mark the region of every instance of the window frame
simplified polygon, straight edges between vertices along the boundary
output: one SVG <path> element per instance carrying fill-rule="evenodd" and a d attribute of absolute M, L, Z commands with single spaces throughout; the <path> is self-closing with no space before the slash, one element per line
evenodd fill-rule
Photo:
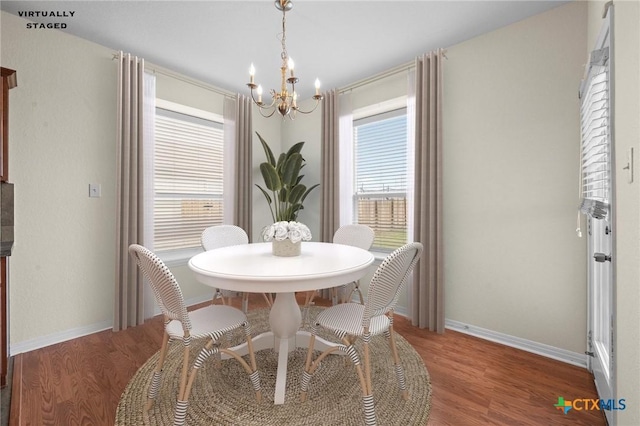
<path fill-rule="evenodd" d="M 359 223 L 358 220 L 358 200 L 364 198 L 388 197 L 397 198 L 404 198 L 407 211 L 406 214 L 406 237 L 405 242 L 409 240 L 409 198 L 410 186 L 407 181 L 406 191 L 390 191 L 366 192 L 366 197 L 362 197 L 364 193 L 359 193 L 357 189 L 357 157 L 356 153 L 357 147 L 356 136 L 356 128 L 362 125 L 394 117 L 403 116 L 408 120 L 409 109 L 407 103 L 408 96 L 402 96 L 391 99 L 357 109 L 352 112 L 352 138 L 353 142 L 352 151 L 352 167 L 353 173 L 351 193 L 352 213 L 351 221 L 355 224 Z M 383 258 L 395 249 L 372 246 L 371 250 L 377 258 Z M 408 141 L 408 134 L 411 129 L 407 120 L 406 134 L 404 139 L 407 144 L 406 149 L 409 150 Z M 411 168 L 408 163 L 405 172 L 409 178 L 408 174 Z"/>
<path fill-rule="evenodd" d="M 222 131 L 223 151 L 223 155 L 226 153 L 224 129 L 224 119 L 222 115 L 167 100 L 156 98 L 154 113 L 159 109 L 165 110 L 174 113 L 193 117 L 204 120 L 211 121 L 219 125 Z M 184 265 L 193 256 L 203 251 L 201 247 L 195 247 L 157 250 L 154 246 L 155 253 L 169 266 L 175 266 Z M 150 237 L 155 246 L 155 233 L 153 224 L 155 223 L 155 200 L 156 196 L 155 187 L 154 183 L 150 192 L 150 215 L 152 224 L 150 231 Z M 229 194 L 225 194 L 224 190 L 226 187 L 224 181 L 230 178 L 223 156 L 223 172 L 222 197 L 223 203 L 233 201 L 228 199 Z M 155 164 L 153 164 L 150 175 L 153 182 L 155 183 Z M 155 162 L 155 146 L 152 152 Z M 154 120 L 154 133 L 155 131 L 155 118 Z M 225 218 L 223 213 L 223 224 Z"/>

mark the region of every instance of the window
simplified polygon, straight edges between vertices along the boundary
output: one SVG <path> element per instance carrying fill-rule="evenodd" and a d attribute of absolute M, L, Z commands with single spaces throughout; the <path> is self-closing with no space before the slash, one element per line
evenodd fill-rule
<path fill-rule="evenodd" d="M 201 232 L 209 226 L 223 223 L 223 152 L 224 144 L 222 119 L 213 114 L 181 106 L 159 100 L 156 110 L 153 179 L 153 249 L 159 251 L 199 248 Z"/>
<path fill-rule="evenodd" d="M 581 92 L 581 166 L 582 200 L 581 209 L 583 213 L 589 214 L 595 218 L 601 219 L 607 215 L 610 195 L 611 180 L 610 175 L 610 147 L 609 88 L 608 69 L 605 65 L 592 64 L 588 77 Z M 601 54 L 592 54 L 595 58 L 606 61 L 608 57 L 608 49 L 602 49 L 607 53 Z"/>
<path fill-rule="evenodd" d="M 370 226 L 375 231 L 375 239 L 371 250 L 389 252 L 407 242 L 407 122 L 406 107 L 357 119 L 353 123 L 354 166 L 354 222 Z"/>

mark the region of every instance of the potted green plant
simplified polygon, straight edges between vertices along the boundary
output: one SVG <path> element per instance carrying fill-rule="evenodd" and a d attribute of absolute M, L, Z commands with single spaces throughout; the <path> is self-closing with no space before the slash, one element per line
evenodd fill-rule
<path fill-rule="evenodd" d="M 316 184 L 308 188 L 301 182 L 304 176 L 300 173 L 306 162 L 300 153 L 305 142 L 300 142 L 294 145 L 285 153 L 280 154 L 277 161 L 270 147 L 260 134 L 256 132 L 264 150 L 267 161 L 260 164 L 260 169 L 264 182 L 265 187 L 256 184 L 267 200 L 274 224 L 264 227 L 262 235 L 264 241 L 272 241 L 272 253 L 277 256 L 296 256 L 301 253 L 301 240 L 309 241 L 312 237 L 307 226 L 296 221 L 299 211 L 303 209 L 303 203 L 309 193 L 320 184 Z"/>
<path fill-rule="evenodd" d="M 273 222 L 288 221 L 286 222 L 297 221 L 298 212 L 303 209 L 303 204 L 308 194 L 320 184 L 315 184 L 308 188 L 301 182 L 304 177 L 300 173 L 305 164 L 305 159 L 300 155 L 305 142 L 299 142 L 294 145 L 285 153 L 281 153 L 276 161 L 273 152 L 267 143 L 258 132 L 256 132 L 264 150 L 267 160 L 259 165 L 265 187 L 256 184 L 267 200 L 272 216 Z"/>

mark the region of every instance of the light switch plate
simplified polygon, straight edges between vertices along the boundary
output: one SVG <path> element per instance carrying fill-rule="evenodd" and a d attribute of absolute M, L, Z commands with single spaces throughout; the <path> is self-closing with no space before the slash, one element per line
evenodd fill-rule
<path fill-rule="evenodd" d="M 99 184 L 89 184 L 89 197 L 96 198 L 101 197 L 101 185 Z"/>

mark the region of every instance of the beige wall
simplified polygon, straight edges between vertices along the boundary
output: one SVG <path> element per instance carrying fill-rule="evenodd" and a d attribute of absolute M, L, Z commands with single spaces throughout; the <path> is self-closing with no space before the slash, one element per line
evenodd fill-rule
<path fill-rule="evenodd" d="M 577 238 L 575 231 L 577 214 L 579 127 L 577 90 L 583 69 L 586 37 L 586 3 L 575 2 L 448 48 L 444 82 L 444 221 L 446 317 L 470 325 L 580 353 L 584 352 L 586 339 L 585 240 Z"/>
<path fill-rule="evenodd" d="M 12 344 L 71 330 L 77 333 L 95 331 L 95 327 L 110 327 L 113 315 L 113 286 L 115 273 L 115 195 L 116 64 L 112 60 L 112 50 L 57 31 L 28 31 L 25 27 L 26 20 L 1 12 L 2 66 L 16 69 L 18 86 L 10 92 L 10 179 L 15 185 L 15 246 L 10 261 L 10 336 Z M 102 184 L 102 198 L 88 198 L 88 183 Z"/>
<path fill-rule="evenodd" d="M 14 348 L 39 346 L 112 326 L 113 313 L 113 285 L 115 277 L 115 194 L 116 64 L 112 59 L 113 50 L 58 31 L 27 31 L 24 19 L 1 12 L 2 66 L 17 69 L 18 87 L 10 92 L 10 179 L 16 186 L 16 242 L 10 262 L 11 297 L 11 342 Z M 220 114 L 223 106 L 222 96 L 195 84 L 157 73 L 157 97 Z M 207 300 L 212 290 L 196 282 L 185 262 L 172 262 L 170 267 L 182 285 L 185 297 L 188 301 Z M 276 149 L 280 150 L 280 123 L 264 119 L 255 113 L 254 129 L 260 131 Z M 259 218 L 269 214 L 257 188 L 254 192 L 254 217 Z M 101 183 L 102 198 L 88 198 L 88 183 Z M 254 164 L 258 164 L 263 155 L 258 140 L 254 138 Z M 256 218 L 254 228 L 263 222 Z M 254 240 L 260 230 L 254 231 Z"/>

